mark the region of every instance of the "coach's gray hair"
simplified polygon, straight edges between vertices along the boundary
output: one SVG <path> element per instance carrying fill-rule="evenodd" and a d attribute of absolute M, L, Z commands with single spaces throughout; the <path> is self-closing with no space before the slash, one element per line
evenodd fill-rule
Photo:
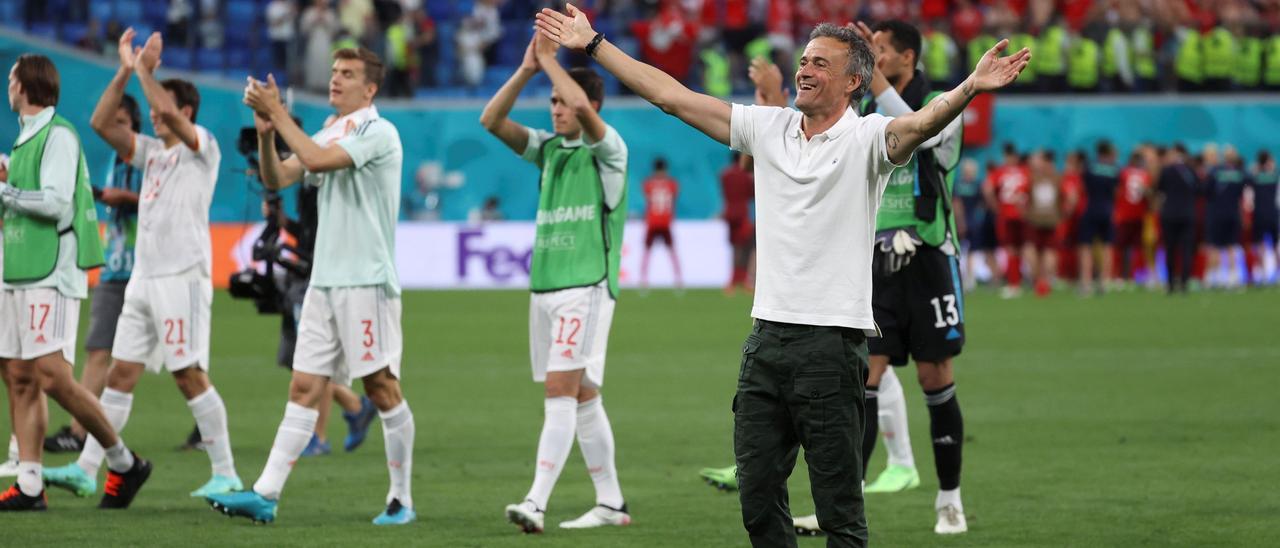
<path fill-rule="evenodd" d="M 875 62 L 875 58 L 868 43 L 853 28 L 837 26 L 831 23 L 820 23 L 810 34 L 809 40 L 825 37 L 834 39 L 844 43 L 848 46 L 848 59 L 847 74 L 859 76 L 859 86 L 852 93 L 850 99 L 851 104 L 857 104 L 865 94 L 872 78 Z"/>

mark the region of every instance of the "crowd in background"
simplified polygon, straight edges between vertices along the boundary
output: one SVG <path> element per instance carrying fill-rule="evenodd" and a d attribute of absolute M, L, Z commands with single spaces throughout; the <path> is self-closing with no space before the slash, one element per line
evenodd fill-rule
<path fill-rule="evenodd" d="M 1083 296 L 1138 286 L 1166 288 L 1171 294 L 1197 288 L 1237 289 L 1244 286 L 1277 284 L 1277 232 L 1280 228 L 1276 159 L 1264 150 L 1245 159 L 1232 145 L 1207 145 L 1192 155 L 1181 143 L 1168 146 L 1144 144 L 1124 155 L 1105 140 L 1092 151 L 1075 150 L 1060 161 L 1051 150 L 1021 152 L 1006 143 L 1002 161 L 981 168 L 974 159 L 965 159 L 955 177 L 954 197 L 958 234 L 962 235 L 968 284 L 981 280 L 1001 285 L 1005 297 L 1019 296 L 1026 285 L 1042 296 L 1055 288 L 1071 282 Z"/>
<path fill-rule="evenodd" d="M 998 37 L 1010 37 L 1014 50 L 1027 45 L 1036 55 L 1013 91 L 1058 92 L 1196 90 L 1224 91 L 1280 88 L 1280 0 L 580 0 L 579 4 L 611 40 L 690 85 L 717 96 L 751 93 L 745 70 L 749 58 L 770 57 L 781 66 L 791 66 L 815 23 L 905 19 L 925 31 L 922 63 L 931 81 L 948 83 L 956 81 Z M 412 96 L 419 88 L 461 88 L 485 95 L 520 61 L 535 10 L 563 5 L 559 0 L 170 0 L 143 3 L 142 15 L 155 18 L 155 30 L 164 30 L 166 42 L 198 50 L 246 46 L 251 53 L 270 50 L 269 67 L 254 60 L 253 69 L 283 72 L 312 90 L 323 92 L 332 49 L 359 43 L 381 54 L 390 66 L 389 96 Z M 55 22 L 54 33 L 63 39 L 109 55 L 122 29 L 139 21 L 96 18 L 87 0 L 24 0 L 24 23 L 29 29 Z M 99 0 L 119 6 L 142 0 Z"/>

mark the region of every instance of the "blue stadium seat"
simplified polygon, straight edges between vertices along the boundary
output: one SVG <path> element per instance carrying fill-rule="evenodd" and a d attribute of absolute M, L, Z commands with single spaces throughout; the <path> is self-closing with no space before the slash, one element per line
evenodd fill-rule
<path fill-rule="evenodd" d="M 34 23 L 26 30 L 30 34 L 48 40 L 57 40 L 56 29 L 52 23 Z"/>
<path fill-rule="evenodd" d="M 60 41 L 66 43 L 75 44 L 85 36 L 87 32 L 87 26 L 83 23 L 63 23 L 60 32 Z"/>
<path fill-rule="evenodd" d="M 90 17 L 99 20 L 105 28 L 105 23 L 114 17 L 114 3 L 109 1 L 99 0 L 90 2 Z"/>
<path fill-rule="evenodd" d="M 143 3 L 142 12 L 142 19 L 155 26 L 163 26 L 167 21 L 168 2 L 151 0 Z"/>
<path fill-rule="evenodd" d="M 170 45 L 166 45 L 162 53 L 162 67 L 184 70 L 190 70 L 193 66 L 193 54 L 192 50 L 188 48 Z"/>
<path fill-rule="evenodd" d="M 139 0 L 116 0 L 115 5 L 115 16 L 119 21 L 126 26 L 136 26 L 143 22 L 143 2 Z"/>
<path fill-rule="evenodd" d="M 218 50 L 202 49 L 197 50 L 196 61 L 196 68 L 203 71 L 214 72 L 221 71 L 225 65 L 225 59 L 223 51 L 219 49 Z"/>
<path fill-rule="evenodd" d="M 0 2 L 0 21 L 7 26 L 21 26 L 22 16 L 21 11 L 21 7 L 16 0 L 4 0 Z"/>
<path fill-rule="evenodd" d="M 225 14 L 225 21 L 228 27 L 237 26 L 242 26 L 246 28 L 255 28 L 260 25 L 264 17 L 265 9 L 258 6 L 251 0 L 229 0 L 226 5 Z"/>
<path fill-rule="evenodd" d="M 438 23 L 448 21 L 454 21 L 457 17 L 453 4 L 453 0 L 427 0 L 426 7 L 428 14 Z"/>
<path fill-rule="evenodd" d="M 234 44 L 229 44 L 225 52 L 226 56 L 225 60 L 228 70 L 234 69 L 248 73 L 250 70 L 251 65 L 249 52 L 241 42 Z"/>

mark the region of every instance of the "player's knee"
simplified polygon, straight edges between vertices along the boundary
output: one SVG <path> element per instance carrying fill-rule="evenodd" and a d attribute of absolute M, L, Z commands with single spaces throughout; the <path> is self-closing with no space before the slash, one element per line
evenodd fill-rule
<path fill-rule="evenodd" d="M 324 389 L 329 381 L 326 377 L 317 376 L 299 372 L 295 370 L 290 383 L 289 398 L 291 402 L 313 409 L 318 408 L 325 393 Z"/>
<path fill-rule="evenodd" d="M 107 386 L 116 391 L 125 392 L 131 392 L 139 380 L 144 368 L 141 364 L 136 364 L 128 362 L 116 361 L 111 367 L 108 373 L 107 380 Z"/>
<path fill-rule="evenodd" d="M 917 362 L 918 380 L 923 390 L 928 391 L 940 389 L 954 383 L 952 364 L 950 358 L 940 362 Z"/>
<path fill-rule="evenodd" d="M 377 408 L 381 411 L 388 411 L 396 407 L 403 399 L 398 380 L 389 370 L 385 369 L 377 373 L 368 376 L 363 379 L 366 394 Z"/>
<path fill-rule="evenodd" d="M 172 372 L 178 388 L 187 400 L 194 398 L 206 392 L 210 387 L 208 376 L 196 363 L 179 371 Z"/>

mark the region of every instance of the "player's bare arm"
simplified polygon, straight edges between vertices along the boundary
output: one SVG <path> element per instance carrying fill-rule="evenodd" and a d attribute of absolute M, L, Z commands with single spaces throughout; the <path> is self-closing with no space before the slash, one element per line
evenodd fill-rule
<path fill-rule="evenodd" d="M 275 143 L 276 135 L 274 125 L 255 110 L 254 115 L 255 128 L 258 135 L 258 146 L 260 162 L 259 171 L 262 181 L 267 188 L 277 190 L 287 187 L 301 180 L 303 173 L 303 167 L 296 157 L 291 157 L 286 160 L 281 160 Z"/>
<path fill-rule="evenodd" d="M 663 71 L 632 58 L 603 38 L 595 47 L 593 56 L 598 63 L 633 91 L 668 114 L 673 115 L 712 138 L 724 144 L 730 141 L 731 106 L 727 103 L 710 96 L 694 92 Z M 566 4 L 567 14 L 544 8 L 536 17 L 537 28 L 544 36 L 569 49 L 584 50 L 597 35 L 584 13 L 571 4 Z"/>
<path fill-rule="evenodd" d="M 528 141 L 528 134 L 523 126 L 509 119 L 509 115 L 520 92 L 540 69 L 534 50 L 534 39 L 528 44 L 521 64 L 516 71 L 485 106 L 480 119 L 482 126 L 518 154 L 523 154 Z"/>
<path fill-rule="evenodd" d="M 558 91 L 559 98 L 572 111 L 584 130 L 588 142 L 598 142 L 604 139 L 607 126 L 580 86 L 576 83 L 558 62 L 556 55 L 559 46 L 554 42 L 536 33 L 533 40 L 534 50 L 539 65 L 546 73 L 554 86 Z"/>
<path fill-rule="evenodd" d="M 195 125 L 177 106 L 173 99 L 154 77 L 154 71 L 159 67 L 163 43 L 160 33 L 155 31 L 148 39 L 136 57 L 134 69 L 150 107 L 181 142 L 191 150 L 198 150 L 200 145 Z"/>
<path fill-rule="evenodd" d="M 1031 53 L 1027 48 L 1007 57 L 1000 57 L 1000 53 L 1008 47 L 1008 39 L 1001 41 L 985 53 L 970 76 L 957 87 L 936 98 L 929 106 L 917 112 L 895 118 L 888 125 L 885 131 L 885 142 L 890 159 L 896 163 L 906 162 L 917 146 L 938 133 L 963 111 L 970 101 L 980 93 L 999 89 L 1014 81 L 1030 61 Z"/>
<path fill-rule="evenodd" d="M 91 117 L 90 124 L 93 130 L 111 146 L 121 158 L 128 158 L 132 155 L 135 135 L 130 128 L 114 123 L 114 115 L 119 107 L 129 80 L 133 74 L 137 56 L 140 50 L 131 45 L 136 33 L 130 26 L 120 37 L 118 48 L 120 66 L 100 98 Z"/>
<path fill-rule="evenodd" d="M 285 166 L 290 162 L 296 160 L 302 168 L 313 173 L 322 173 L 352 167 L 354 163 L 349 154 L 340 146 L 336 144 L 321 146 L 313 141 L 293 120 L 280 98 L 279 89 L 272 75 L 268 75 L 268 82 L 251 81 L 246 91 L 244 102 L 273 127 L 294 153 L 293 157 L 282 163 L 285 171 L 291 172 L 296 171 Z M 264 145 L 260 138 L 260 147 Z M 301 171 L 295 173 L 300 177 Z"/>

